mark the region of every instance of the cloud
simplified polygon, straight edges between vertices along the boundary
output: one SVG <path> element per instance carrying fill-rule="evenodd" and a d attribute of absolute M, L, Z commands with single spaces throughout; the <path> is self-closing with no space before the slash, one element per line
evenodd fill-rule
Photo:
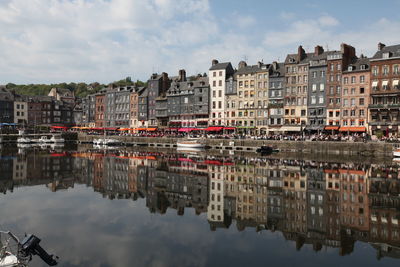
<path fill-rule="evenodd" d="M 318 20 L 319 24 L 322 26 L 337 26 L 339 23 L 339 21 L 335 18 L 331 16 L 327 15 L 323 15 L 325 16 L 321 16 Z"/>
<path fill-rule="evenodd" d="M 295 18 L 297 16 L 294 13 L 290 12 L 282 11 L 284 12 L 281 12 L 279 16 L 280 16 L 281 19 L 286 20 L 291 20 Z"/>
<path fill-rule="evenodd" d="M 256 22 L 255 18 L 252 16 L 247 15 L 245 16 L 239 16 L 236 18 L 236 22 L 239 27 L 242 28 L 246 28 L 254 25 Z"/>
<path fill-rule="evenodd" d="M 287 54 L 295 51 L 298 45 L 302 45 L 311 51 L 314 46 L 319 45 L 328 46 L 330 50 L 335 50 L 339 49 L 341 43 L 346 43 L 355 47 L 359 54 L 362 53 L 368 56 L 372 56 L 376 51 L 378 42 L 382 42 L 388 45 L 398 44 L 400 40 L 400 22 L 395 20 L 391 20 L 383 18 L 371 22 L 358 29 L 346 27 L 344 31 L 340 26 L 340 21 L 329 15 L 324 15 L 315 19 L 299 20 L 292 22 L 286 30 L 274 31 L 267 32 L 264 39 L 264 44 L 271 52 L 280 53 L 285 57 L 285 50 Z"/>
<path fill-rule="evenodd" d="M 72 81 L 94 81 L 109 82 L 129 75 L 137 78 L 146 79 L 151 72 L 155 64 L 161 69 L 166 68 L 171 60 L 170 56 L 193 45 L 197 45 L 207 41 L 217 35 L 218 28 L 209 13 L 209 5 L 207 0 L 179 0 L 175 1 L 165 0 L 94 0 L 90 1 L 80 0 L 72 1 L 50 0 L 34 1 L 10 0 L 5 4 L 0 5 L 0 27 L 2 31 L 0 38 L 0 48 L 2 52 L 0 56 L 0 80 L 7 82 L 49 82 Z"/>

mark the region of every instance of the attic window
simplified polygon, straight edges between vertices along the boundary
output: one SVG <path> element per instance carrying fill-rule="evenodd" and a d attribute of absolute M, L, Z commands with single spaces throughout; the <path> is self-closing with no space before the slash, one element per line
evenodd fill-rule
<path fill-rule="evenodd" d="M 390 58 L 390 52 L 386 52 L 384 53 L 383 54 L 383 58 L 386 58 L 384 59 Z"/>
<path fill-rule="evenodd" d="M 290 63 L 294 63 L 295 61 L 295 59 L 294 58 L 290 58 L 289 61 Z"/>
<path fill-rule="evenodd" d="M 348 66 L 348 71 L 352 71 L 353 70 L 353 66 Z"/>
<path fill-rule="evenodd" d="M 366 65 L 362 64 L 360 67 L 361 70 L 365 70 L 366 69 Z"/>

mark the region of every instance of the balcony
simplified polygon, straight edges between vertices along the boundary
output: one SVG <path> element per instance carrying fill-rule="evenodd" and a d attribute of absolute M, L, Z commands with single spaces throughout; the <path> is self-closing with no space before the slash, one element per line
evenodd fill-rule
<path fill-rule="evenodd" d="M 400 108 L 400 103 L 395 103 L 397 104 L 391 103 L 393 104 L 371 104 L 367 107 L 372 108 L 383 108 L 381 109 L 388 108 Z"/>

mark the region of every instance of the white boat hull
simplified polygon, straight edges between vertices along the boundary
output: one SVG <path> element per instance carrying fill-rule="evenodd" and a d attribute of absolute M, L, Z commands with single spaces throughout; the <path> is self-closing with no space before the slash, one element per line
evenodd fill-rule
<path fill-rule="evenodd" d="M 205 146 L 205 145 L 200 143 L 188 141 L 183 141 L 181 142 L 177 142 L 177 147 L 180 148 L 204 148 Z"/>

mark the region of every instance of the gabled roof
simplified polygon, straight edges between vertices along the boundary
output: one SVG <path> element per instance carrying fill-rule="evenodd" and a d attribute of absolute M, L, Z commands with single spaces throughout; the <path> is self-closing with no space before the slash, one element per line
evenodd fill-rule
<path fill-rule="evenodd" d="M 381 50 L 376 52 L 374 56 L 371 58 L 372 60 L 377 59 L 383 59 L 383 54 L 387 52 L 391 53 L 389 59 L 393 57 L 400 57 L 400 45 L 395 45 L 391 46 L 386 46 Z"/>
<path fill-rule="evenodd" d="M 366 57 L 361 57 L 363 58 L 353 58 L 348 66 L 350 66 L 352 67 L 352 71 L 350 71 L 347 69 L 342 72 L 345 73 L 349 73 L 357 71 L 369 71 L 370 69 L 370 59 Z M 362 64 L 363 65 L 365 66 L 365 69 L 361 69 Z"/>
<path fill-rule="evenodd" d="M 235 74 L 237 75 L 242 74 L 246 74 L 259 72 L 262 69 L 257 66 L 259 65 L 248 65 L 250 66 L 245 66 L 237 70 Z"/>
<path fill-rule="evenodd" d="M 211 66 L 209 70 L 218 70 L 227 69 L 231 63 L 229 62 L 225 62 L 223 63 L 218 63 L 212 66 Z"/>

